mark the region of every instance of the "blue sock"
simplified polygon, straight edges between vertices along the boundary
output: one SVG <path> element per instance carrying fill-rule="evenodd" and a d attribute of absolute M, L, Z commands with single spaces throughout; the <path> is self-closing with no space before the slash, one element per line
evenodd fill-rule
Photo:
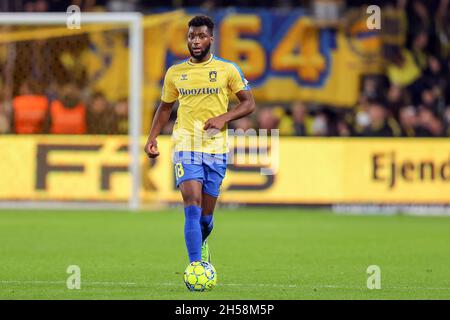
<path fill-rule="evenodd" d="M 190 262 L 196 261 L 200 261 L 201 259 L 202 233 L 200 223 L 201 211 L 202 211 L 201 207 L 195 206 L 189 206 L 184 208 L 185 214 L 185 224 L 184 228 L 185 240 L 189 258 Z"/>
<path fill-rule="evenodd" d="M 213 215 L 211 214 L 212 215 L 201 216 L 200 221 L 201 228 L 202 234 L 202 242 L 208 237 L 211 232 L 213 228 Z"/>

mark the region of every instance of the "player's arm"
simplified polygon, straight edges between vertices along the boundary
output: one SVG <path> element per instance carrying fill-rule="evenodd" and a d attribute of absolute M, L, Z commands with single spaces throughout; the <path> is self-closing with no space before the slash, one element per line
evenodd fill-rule
<path fill-rule="evenodd" d="M 160 105 L 158 107 L 154 117 L 151 130 L 146 144 L 144 149 L 147 154 L 149 158 L 156 158 L 159 154 L 157 147 L 157 138 L 168 121 L 169 120 L 173 105 L 178 97 L 178 92 L 173 82 L 173 72 L 172 68 L 169 68 L 165 76 L 163 85 Z"/>
<path fill-rule="evenodd" d="M 255 109 L 255 102 L 251 90 L 242 90 L 235 93 L 240 102 L 231 110 L 223 114 L 216 117 L 210 119 L 205 122 L 204 130 L 212 129 L 216 129 L 221 130 L 228 122 L 239 119 L 248 115 L 252 113 Z"/>
<path fill-rule="evenodd" d="M 159 154 L 157 146 L 157 138 L 168 121 L 171 113 L 174 102 L 167 103 L 162 100 L 155 114 L 153 121 L 152 126 L 147 142 L 145 146 L 145 151 L 149 158 L 156 158 Z"/>

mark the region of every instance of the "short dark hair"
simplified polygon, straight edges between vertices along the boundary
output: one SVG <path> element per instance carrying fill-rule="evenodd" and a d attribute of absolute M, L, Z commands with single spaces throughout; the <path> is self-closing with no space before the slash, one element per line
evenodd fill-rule
<path fill-rule="evenodd" d="M 212 35 L 213 35 L 214 25 L 214 23 L 210 17 L 203 15 L 199 16 L 196 16 L 189 21 L 188 26 L 189 27 L 196 27 L 207 26 L 211 34 Z"/>

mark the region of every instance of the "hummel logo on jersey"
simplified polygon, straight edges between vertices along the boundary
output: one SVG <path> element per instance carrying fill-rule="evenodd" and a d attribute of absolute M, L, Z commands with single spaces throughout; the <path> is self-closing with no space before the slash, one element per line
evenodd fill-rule
<path fill-rule="evenodd" d="M 182 74 L 181 76 L 181 80 L 187 80 L 187 74 Z"/>

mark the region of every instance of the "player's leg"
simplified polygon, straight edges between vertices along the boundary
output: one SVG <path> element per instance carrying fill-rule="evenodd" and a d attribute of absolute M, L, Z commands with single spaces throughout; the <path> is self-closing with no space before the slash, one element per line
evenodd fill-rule
<path fill-rule="evenodd" d="M 201 206 L 202 200 L 202 183 L 196 180 L 186 180 L 179 185 L 182 194 L 184 205 L 185 219 L 184 232 L 186 245 L 190 262 L 201 260 L 202 236 L 200 221 L 202 210 Z"/>
<path fill-rule="evenodd" d="M 202 215 L 201 220 L 203 241 L 207 239 L 213 228 L 213 215 L 216 204 L 219 194 L 222 181 L 225 175 L 226 165 L 217 165 L 215 164 L 210 166 L 205 166 L 205 178 L 203 182 L 202 207 Z"/>
<path fill-rule="evenodd" d="M 190 262 L 201 260 L 201 256 L 202 236 L 200 223 L 202 195 L 202 185 L 204 178 L 204 172 L 203 167 L 200 161 L 191 161 L 195 159 L 195 154 L 190 152 L 178 152 L 174 154 L 174 164 L 176 181 L 176 185 L 179 187 L 182 194 L 184 205 L 185 218 L 184 233 L 186 245 Z"/>
<path fill-rule="evenodd" d="M 202 246 L 202 259 L 205 260 L 210 261 L 209 247 L 206 240 L 210 234 L 213 228 L 213 215 L 223 178 L 225 177 L 226 169 L 226 157 L 218 155 L 211 157 L 208 161 L 204 162 L 204 171 L 205 177 L 203 182 L 202 207 L 202 215 L 201 220 L 203 245 Z"/>
<path fill-rule="evenodd" d="M 202 215 L 200 221 L 202 229 L 202 239 L 204 242 L 211 232 L 213 228 L 213 215 L 215 207 L 217 201 L 217 197 L 214 197 L 207 193 L 203 192 L 202 197 Z"/>
<path fill-rule="evenodd" d="M 201 252 L 202 260 L 210 262 L 211 261 L 211 257 L 208 244 L 206 240 L 213 228 L 213 214 L 215 206 L 217 201 L 217 197 L 214 197 L 206 193 L 202 193 L 202 215 L 200 221 L 201 228 L 202 234 L 202 248 Z"/>

